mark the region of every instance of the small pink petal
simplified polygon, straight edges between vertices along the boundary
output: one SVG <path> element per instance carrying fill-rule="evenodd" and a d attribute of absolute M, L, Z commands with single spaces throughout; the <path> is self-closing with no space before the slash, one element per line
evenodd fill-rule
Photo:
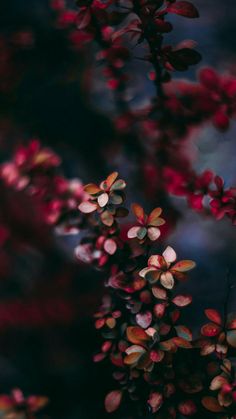
<path fill-rule="evenodd" d="M 109 195 L 106 193 L 104 193 L 100 195 L 99 196 L 97 200 L 100 207 L 104 207 L 108 202 L 109 199 Z"/>
<path fill-rule="evenodd" d="M 164 288 L 165 287 L 167 289 L 172 289 L 174 286 L 174 279 L 171 273 L 172 272 L 166 271 L 168 272 L 164 272 L 161 274 L 160 281 Z"/>
<path fill-rule="evenodd" d="M 80 207 L 78 207 L 81 212 L 86 213 L 90 213 L 96 210 L 97 209 L 97 205 L 94 203 L 87 201 L 83 202 L 78 206 Z"/>
<path fill-rule="evenodd" d="M 162 268 L 162 267 L 166 266 L 166 265 L 165 261 L 163 257 L 159 255 L 152 255 L 148 260 L 148 266 L 152 266 L 158 268 Z"/>
<path fill-rule="evenodd" d="M 154 227 L 149 227 L 148 230 L 148 236 L 151 241 L 154 241 L 158 239 L 161 233 L 159 229 Z"/>
<path fill-rule="evenodd" d="M 115 241 L 111 239 L 107 239 L 104 244 L 104 249 L 108 254 L 112 255 L 116 252 L 117 248 L 117 245 Z"/>
<path fill-rule="evenodd" d="M 135 226 L 129 229 L 127 234 L 128 238 L 132 239 L 133 238 L 137 237 L 137 234 L 140 228 L 140 226 Z"/>
<path fill-rule="evenodd" d="M 176 253 L 172 247 L 168 246 L 163 253 L 164 254 L 162 254 L 164 258 L 168 264 L 173 262 L 175 261 L 177 257 Z"/>

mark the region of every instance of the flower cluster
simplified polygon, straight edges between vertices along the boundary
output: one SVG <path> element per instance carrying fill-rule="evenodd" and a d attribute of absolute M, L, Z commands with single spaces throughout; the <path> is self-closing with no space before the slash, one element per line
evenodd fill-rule
<path fill-rule="evenodd" d="M 210 309 L 206 310 L 206 315 L 211 322 L 203 326 L 201 330 L 202 335 L 200 339 L 194 340 L 190 329 L 181 322 L 181 311 L 192 303 L 192 296 L 179 294 L 176 291 L 177 281 L 187 280 L 187 272 L 195 267 L 195 263 L 190 260 L 177 261 L 177 255 L 173 248 L 169 246 L 161 254 L 149 254 L 153 236 L 148 236 L 149 228 L 156 228 L 164 222 L 159 217 L 162 209 L 156 208 L 148 217 L 144 212 L 143 208 L 137 204 L 132 204 L 133 211 L 140 225 L 129 229 L 126 238 L 115 259 L 110 258 L 106 268 L 108 277 L 107 286 L 111 293 L 104 300 L 103 304 L 95 316 L 96 321 L 95 325 L 102 335 L 103 339 L 100 351 L 94 356 L 94 361 L 98 362 L 109 359 L 114 369 L 113 377 L 119 384 L 119 389 L 111 391 L 106 397 L 105 404 L 107 412 L 113 412 L 121 406 L 123 401 L 129 404 L 129 400 L 138 417 L 144 415 L 149 411 L 158 418 L 176 418 L 179 413 L 187 417 L 199 414 L 207 415 L 207 411 L 212 412 L 223 413 L 222 418 L 233 411 L 235 399 L 234 391 L 235 375 L 232 369 L 230 378 L 226 377 L 226 369 L 220 370 L 222 362 L 229 362 L 226 358 L 236 346 L 235 316 L 230 314 L 225 322 L 216 310 Z M 93 210 L 100 216 L 101 208 L 97 201 L 109 189 L 105 180 L 106 188 L 104 193 L 104 181 L 100 187 L 88 185 L 84 189 L 96 196 Z M 212 390 L 219 393 L 217 397 L 211 394 Z M 113 179 L 114 173 L 106 179 Z M 155 236 L 156 241 L 159 237 L 159 232 Z M 137 246 L 144 251 L 137 251 Z M 84 209 L 84 202 L 80 206 Z M 132 245 L 135 240 L 136 246 Z"/>
<path fill-rule="evenodd" d="M 83 189 L 83 185 L 79 179 L 73 179 L 69 180 L 60 174 L 59 168 L 61 161 L 59 157 L 50 149 L 42 146 L 38 140 L 32 140 L 27 146 L 19 146 L 16 150 L 11 161 L 4 163 L 0 166 L 0 178 L 7 187 L 15 189 L 17 191 L 23 191 L 37 203 L 46 223 L 50 225 L 56 225 L 65 214 L 71 212 L 77 208 L 78 204 L 86 195 Z"/>
<path fill-rule="evenodd" d="M 17 388 L 12 390 L 11 395 L 6 395 L 0 394 L 0 411 L 4 414 L 4 418 L 9 419 L 35 419 L 35 413 L 40 410 L 44 408 L 48 403 L 47 397 L 32 395 L 26 398 L 20 389 Z"/>

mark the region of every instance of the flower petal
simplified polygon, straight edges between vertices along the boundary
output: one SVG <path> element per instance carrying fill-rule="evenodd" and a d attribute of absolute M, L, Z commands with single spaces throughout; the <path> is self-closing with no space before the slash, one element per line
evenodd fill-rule
<path fill-rule="evenodd" d="M 106 190 L 107 189 L 109 189 L 113 183 L 114 183 L 118 176 L 118 172 L 114 172 L 110 174 L 106 179 L 106 180 L 101 183 L 101 187 Z"/>
<path fill-rule="evenodd" d="M 165 260 L 168 264 L 173 262 L 175 261 L 177 257 L 176 253 L 172 247 L 170 246 L 168 246 L 162 254 Z"/>
<path fill-rule="evenodd" d="M 172 270 L 180 272 L 185 272 L 192 269 L 196 266 L 196 263 L 194 261 L 190 260 L 184 260 L 177 262 L 173 267 L 172 265 Z"/>
<path fill-rule="evenodd" d="M 114 183 L 118 176 L 118 172 L 116 171 L 113 172 L 107 177 L 106 182 L 109 187 Z"/>
<path fill-rule="evenodd" d="M 124 180 L 120 179 L 116 181 L 115 181 L 111 187 L 111 190 L 121 190 L 125 189 L 126 185 L 126 182 Z"/>
<path fill-rule="evenodd" d="M 153 241 L 157 240 L 160 236 L 161 233 L 159 229 L 155 227 L 149 227 L 148 230 L 148 236 L 151 241 Z"/>
<path fill-rule="evenodd" d="M 135 226 L 133 227 L 128 230 L 127 237 L 131 239 L 137 237 L 137 234 L 140 228 L 140 226 Z"/>
<path fill-rule="evenodd" d="M 104 243 L 104 249 L 108 254 L 112 255 L 116 252 L 117 248 L 117 245 L 115 241 L 111 239 L 107 239 Z"/>
<path fill-rule="evenodd" d="M 100 207 L 104 207 L 108 202 L 109 199 L 109 195 L 106 193 L 104 193 L 100 195 L 99 196 L 97 200 Z"/>
<path fill-rule="evenodd" d="M 144 209 L 139 205 L 135 203 L 131 206 L 133 212 L 137 219 L 140 223 L 144 223 L 145 221 L 145 216 Z"/>
<path fill-rule="evenodd" d="M 101 190 L 96 184 L 94 184 L 91 183 L 84 186 L 84 191 L 92 195 L 94 195 L 102 191 Z"/>
<path fill-rule="evenodd" d="M 154 269 L 150 267 L 145 267 L 147 268 L 142 269 L 139 273 L 140 276 L 144 278 L 147 273 L 151 271 L 156 271 Z"/>
<path fill-rule="evenodd" d="M 79 206 L 80 207 L 78 207 L 81 212 L 86 213 L 90 213 L 96 210 L 97 208 L 97 204 L 95 203 L 93 203 L 89 201 L 84 201 L 86 202 L 82 202 Z"/>
<path fill-rule="evenodd" d="M 152 223 L 156 221 L 154 220 L 157 220 L 162 212 L 162 210 L 159 206 L 158 208 L 156 208 L 152 211 L 148 217 L 148 224 L 153 225 Z"/>
<path fill-rule="evenodd" d="M 148 260 L 148 266 L 152 266 L 156 268 L 165 268 L 166 266 L 165 260 L 162 256 L 158 255 L 152 255 Z"/>
<path fill-rule="evenodd" d="M 107 394 L 106 398 L 105 399 L 105 408 L 108 413 L 111 413 L 118 409 L 118 408 L 120 405 L 122 398 L 122 391 L 120 390 L 116 390 Z"/>
<path fill-rule="evenodd" d="M 174 279 L 172 274 L 170 273 L 172 272 L 166 271 L 168 272 L 163 272 L 160 277 L 160 281 L 163 286 L 167 289 L 172 289 L 174 286 Z"/>

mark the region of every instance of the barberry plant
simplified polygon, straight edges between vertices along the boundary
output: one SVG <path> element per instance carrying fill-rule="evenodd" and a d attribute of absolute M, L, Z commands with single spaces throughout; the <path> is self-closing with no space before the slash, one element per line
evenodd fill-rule
<path fill-rule="evenodd" d="M 97 259 L 99 254 L 99 266 L 105 269 L 107 278 L 106 283 L 109 293 L 105 298 L 100 309 L 95 315 L 95 326 L 101 333 L 103 340 L 100 351 L 94 356 L 94 362 L 100 362 L 108 359 L 114 367 L 113 377 L 117 382 L 117 388 L 108 393 L 105 399 L 105 409 L 111 413 L 118 409 L 122 403 L 133 402 L 132 417 L 144 417 L 171 418 L 203 415 L 208 418 L 207 412 L 215 413 L 217 418 L 232 418 L 236 409 L 235 372 L 230 359 L 236 347 L 236 315 L 225 313 L 225 319 L 215 309 L 207 309 L 205 313 L 210 322 L 203 326 L 201 330 L 202 337 L 195 339 L 191 331 L 181 320 L 181 311 L 192 303 L 192 296 L 178 294 L 178 282 L 187 280 L 189 271 L 196 267 L 193 260 L 177 260 L 177 254 L 171 246 L 167 246 L 162 253 L 157 252 L 154 245 L 160 235 L 159 226 L 165 223 L 164 219 L 160 218 L 161 208 L 155 208 L 148 217 L 141 206 L 133 204 L 132 209 L 140 225 L 131 227 L 128 231 L 127 238 L 120 235 L 121 228 L 116 217 L 123 208 L 118 206 L 124 203 L 124 192 L 125 182 L 121 180 L 116 181 L 119 173 L 113 173 L 98 186 L 93 184 L 85 185 L 84 190 L 90 194 L 91 198 L 81 203 L 79 209 L 87 215 L 91 230 L 95 229 L 100 236 L 95 243 L 92 235 L 84 238 L 85 243 L 76 248 L 76 255 L 85 261 L 84 254 L 89 251 L 90 257 L 86 260 L 97 265 Z M 122 187 L 122 198 L 116 201 L 117 208 L 110 199 L 114 194 L 112 187 Z M 102 214 L 108 212 L 114 217 L 105 225 Z M 98 249 L 97 242 L 101 242 L 103 247 Z"/>

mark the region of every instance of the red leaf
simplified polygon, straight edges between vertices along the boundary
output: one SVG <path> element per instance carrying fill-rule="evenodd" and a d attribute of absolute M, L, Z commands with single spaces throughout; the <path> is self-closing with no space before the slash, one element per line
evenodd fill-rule
<path fill-rule="evenodd" d="M 122 398 L 122 392 L 119 390 L 115 390 L 109 393 L 108 393 L 105 399 L 105 408 L 108 413 L 111 413 L 118 409 L 118 408 L 120 405 Z"/>
<path fill-rule="evenodd" d="M 133 326 L 129 326 L 131 327 L 128 327 L 126 332 L 127 336 L 127 338 L 130 342 L 135 344 L 139 344 L 150 339 L 149 337 L 142 328 Z"/>
<path fill-rule="evenodd" d="M 138 221 L 142 223 L 145 221 L 145 214 L 143 208 L 139 205 L 134 203 L 132 206 L 132 210 Z"/>
<path fill-rule="evenodd" d="M 203 336 L 212 337 L 216 336 L 220 333 L 221 329 L 219 326 L 213 323 L 208 323 L 201 328 L 201 332 Z"/>
<path fill-rule="evenodd" d="M 179 1 L 175 3 L 174 3 L 167 7 L 167 12 L 172 13 L 174 13 L 185 17 L 192 18 L 198 18 L 199 16 L 198 10 L 197 9 L 193 4 L 188 1 Z"/>
<path fill-rule="evenodd" d="M 192 297 L 189 295 L 177 295 L 172 301 L 175 305 L 179 307 L 183 307 L 188 305 L 191 304 L 192 300 Z"/>
<path fill-rule="evenodd" d="M 154 413 L 158 411 L 161 406 L 163 401 L 163 397 L 161 393 L 154 392 L 150 394 L 149 398 L 148 403 L 150 406 L 152 410 L 152 413 Z"/>
<path fill-rule="evenodd" d="M 220 314 L 217 310 L 211 309 L 207 309 L 206 308 L 205 313 L 208 319 L 215 323 L 219 325 L 222 325 L 222 319 Z"/>
<path fill-rule="evenodd" d="M 178 405 L 178 409 L 181 414 L 186 416 L 190 416 L 194 415 L 197 411 L 197 409 L 195 403 L 191 400 L 187 400 L 183 402 L 182 402 Z"/>
<path fill-rule="evenodd" d="M 192 348 L 192 347 L 191 343 L 187 340 L 181 337 L 175 337 L 173 338 L 172 339 L 173 343 L 177 346 L 181 348 L 188 349 Z"/>
<path fill-rule="evenodd" d="M 202 400 L 202 405 L 208 410 L 214 413 L 216 413 L 223 412 L 224 410 L 219 404 L 217 399 L 213 397 L 204 397 Z"/>
<path fill-rule="evenodd" d="M 185 326 L 179 325 L 181 326 L 175 326 L 175 330 L 176 330 L 178 336 L 186 340 L 191 341 L 192 339 L 192 332 Z"/>

